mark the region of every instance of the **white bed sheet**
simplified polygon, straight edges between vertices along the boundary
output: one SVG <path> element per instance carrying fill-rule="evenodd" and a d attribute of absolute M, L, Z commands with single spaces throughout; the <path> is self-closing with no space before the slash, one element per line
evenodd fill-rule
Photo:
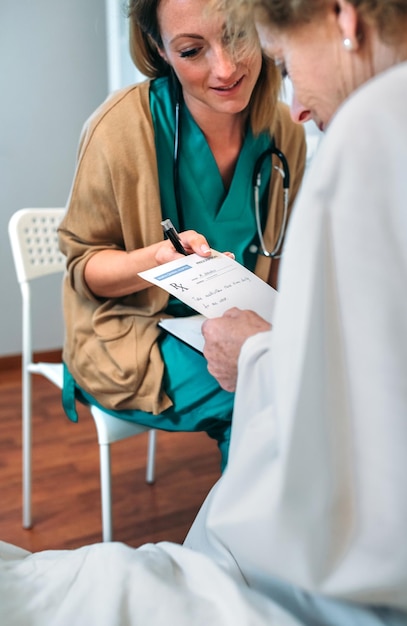
<path fill-rule="evenodd" d="M 265 597 L 237 583 L 206 556 L 173 543 L 148 544 L 136 550 L 121 543 L 99 543 L 74 550 L 48 551 L 33 553 L 0 541 L 0 625 L 5 626 L 176 626 L 300 626 L 297 621 Z"/>

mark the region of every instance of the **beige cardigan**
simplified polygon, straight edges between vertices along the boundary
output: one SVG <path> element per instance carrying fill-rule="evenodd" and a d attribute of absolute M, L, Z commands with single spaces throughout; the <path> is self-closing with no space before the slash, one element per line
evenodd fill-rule
<path fill-rule="evenodd" d="M 158 414 L 171 405 L 171 401 L 161 388 L 164 367 L 156 340 L 159 334 L 157 323 L 167 305 L 168 294 L 156 286 L 119 299 L 103 299 L 94 296 L 85 283 L 84 268 L 91 255 L 103 249 L 133 250 L 162 240 L 160 199 L 153 126 L 149 104 L 149 81 L 115 93 L 93 114 L 84 127 L 80 141 L 78 163 L 65 217 L 59 230 L 60 246 L 67 258 L 67 273 L 64 283 L 64 311 L 66 332 L 63 359 L 77 383 L 108 409 L 137 409 Z M 276 144 L 287 156 L 291 173 L 291 204 L 301 182 L 305 158 L 304 134 L 302 128 L 292 124 L 286 107 L 282 105 L 275 133 Z M 270 193 L 272 205 L 278 204 L 268 219 L 266 239 L 269 244 L 282 212 L 282 195 L 279 177 L 273 176 Z M 269 259 L 260 258 L 255 271 L 266 280 L 269 270 Z"/>

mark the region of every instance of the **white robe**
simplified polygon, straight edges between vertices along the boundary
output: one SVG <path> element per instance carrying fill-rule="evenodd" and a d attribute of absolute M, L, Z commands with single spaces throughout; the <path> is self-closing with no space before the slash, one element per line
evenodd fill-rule
<path fill-rule="evenodd" d="M 406 62 L 366 83 L 340 108 L 321 143 L 306 178 L 290 224 L 280 278 L 280 292 L 273 331 L 248 339 L 241 352 L 229 463 L 224 475 L 209 495 L 185 542 L 188 546 L 209 554 L 237 577 L 243 577 L 249 585 L 275 597 L 276 578 L 326 598 L 407 610 L 407 66 Z"/>

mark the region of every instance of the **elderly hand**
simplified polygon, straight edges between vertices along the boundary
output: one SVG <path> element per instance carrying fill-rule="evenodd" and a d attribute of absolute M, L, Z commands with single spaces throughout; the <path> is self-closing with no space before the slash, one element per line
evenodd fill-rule
<path fill-rule="evenodd" d="M 237 372 L 237 363 L 241 348 L 246 339 L 252 335 L 270 330 L 271 325 L 251 310 L 241 310 L 237 308 L 232 308 L 224 313 L 223 317 L 206 320 L 202 327 L 202 332 L 205 339 L 204 355 L 208 362 L 208 370 L 217 380 L 223 389 L 232 392 L 236 390 Z"/>

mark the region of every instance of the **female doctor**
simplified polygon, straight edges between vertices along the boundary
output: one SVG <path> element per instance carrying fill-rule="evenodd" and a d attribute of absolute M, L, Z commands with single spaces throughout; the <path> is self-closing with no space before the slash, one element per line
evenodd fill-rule
<path fill-rule="evenodd" d="M 171 336 L 160 336 L 157 322 L 161 316 L 185 316 L 193 312 L 160 289 L 142 280 L 137 273 L 180 257 L 169 240 L 164 240 L 161 221 L 169 217 L 178 231 L 187 253 L 210 254 L 209 248 L 232 251 L 238 261 L 274 284 L 281 246 L 278 241 L 284 229 L 283 179 L 274 166 L 283 169 L 279 158 L 267 156 L 262 163 L 263 180 L 260 190 L 260 213 L 268 257 L 258 254 L 260 245 L 255 220 L 252 181 L 256 160 L 273 145 L 284 153 L 290 172 L 290 208 L 301 182 L 305 157 L 304 133 L 292 122 L 285 106 L 277 101 L 280 85 L 279 73 L 272 62 L 263 58 L 255 31 L 241 33 L 246 52 L 230 51 L 224 28 L 224 16 L 207 14 L 207 0 L 133 0 L 129 2 L 132 54 L 140 70 L 152 79 L 113 94 L 90 118 L 82 133 L 77 167 L 65 216 L 59 232 L 61 250 L 67 255 L 67 274 L 64 287 L 66 337 L 63 356 L 65 365 L 64 406 L 69 416 L 76 420 L 75 396 L 95 402 L 115 416 L 162 429 L 185 431 L 204 430 L 218 441 L 224 468 L 227 458 L 233 395 L 223 390 L 207 370 L 204 357 Z"/>

